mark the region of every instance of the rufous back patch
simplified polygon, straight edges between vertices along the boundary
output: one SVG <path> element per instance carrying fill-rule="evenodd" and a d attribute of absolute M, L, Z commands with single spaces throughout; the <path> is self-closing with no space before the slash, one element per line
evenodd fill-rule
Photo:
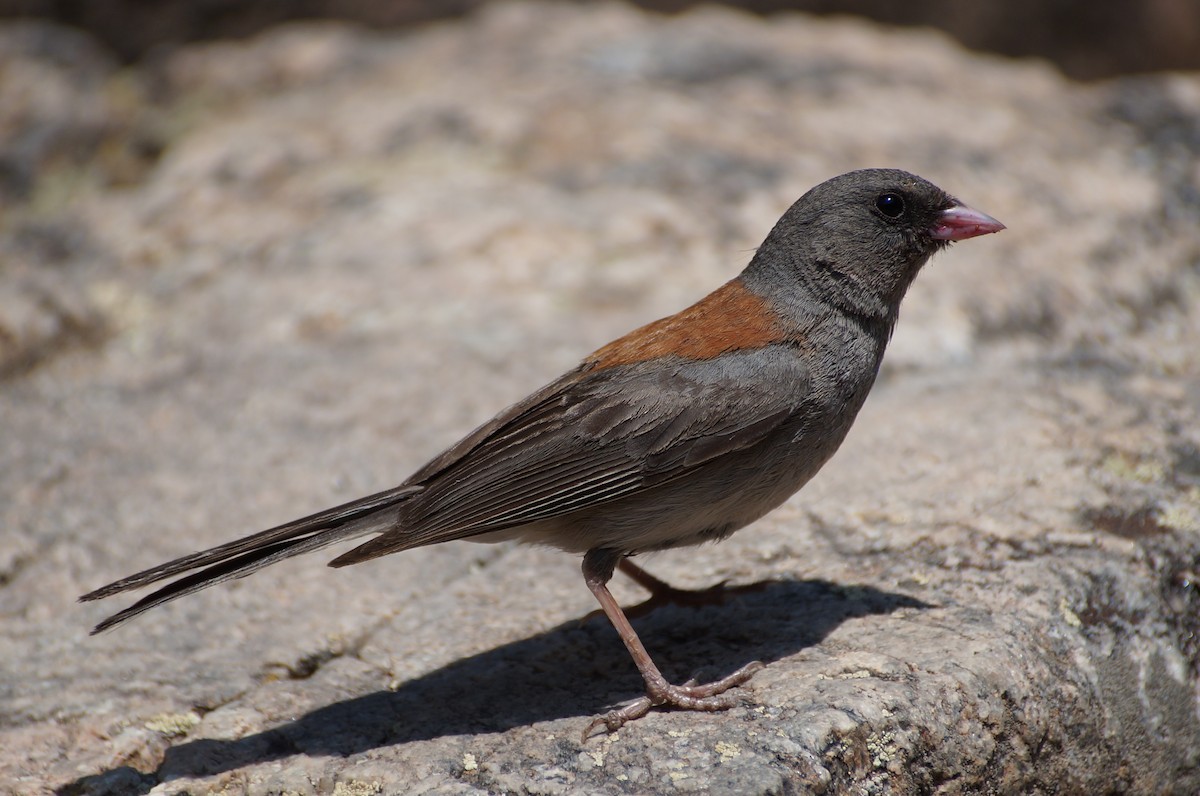
<path fill-rule="evenodd" d="M 639 362 L 672 355 L 687 359 L 702 360 L 714 358 L 726 352 L 742 349 L 758 348 L 783 339 L 785 335 L 775 313 L 766 300 L 746 288 L 740 278 L 735 278 L 693 305 L 675 314 L 643 326 L 597 350 L 585 360 L 596 370 Z"/>

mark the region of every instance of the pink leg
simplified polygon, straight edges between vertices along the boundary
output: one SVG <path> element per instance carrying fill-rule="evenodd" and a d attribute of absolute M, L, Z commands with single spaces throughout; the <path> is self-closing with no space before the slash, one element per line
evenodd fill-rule
<path fill-rule="evenodd" d="M 583 738 L 584 742 L 596 727 L 604 725 L 608 731 L 615 731 L 628 722 L 646 715 L 653 706 L 665 705 L 686 710 L 715 711 L 732 707 L 737 701 L 731 696 L 725 695 L 726 691 L 745 682 L 764 665 L 760 661 L 751 662 L 725 678 L 711 683 L 698 685 L 690 682 L 679 686 L 668 683 L 652 660 L 621 608 L 611 594 L 606 585 L 623 556 L 614 550 L 594 549 L 585 554 L 583 565 L 585 581 L 621 638 L 643 677 L 647 694 L 622 707 L 597 717 L 584 729 Z M 660 583 L 636 567 L 632 568 L 638 572 Z"/>

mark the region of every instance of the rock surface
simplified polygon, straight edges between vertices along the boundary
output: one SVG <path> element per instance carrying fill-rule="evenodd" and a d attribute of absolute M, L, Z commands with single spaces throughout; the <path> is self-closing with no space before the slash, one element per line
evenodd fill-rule
<path fill-rule="evenodd" d="M 249 793 L 1196 793 L 1200 788 L 1200 191 L 1200 76 L 1186 75 L 1077 87 L 1042 65 L 971 56 L 939 36 L 795 16 L 766 21 L 709 8 L 666 20 L 616 5 L 513 4 L 406 36 L 327 26 L 286 27 L 244 42 L 192 46 L 133 72 L 119 71 L 74 33 L 24 25 L 0 30 L 0 123 L 4 128 L 0 279 L 0 783 L 20 794 Z M 810 185 L 847 169 L 884 165 L 914 170 L 1008 223 L 1009 231 L 941 254 L 912 289 L 881 381 L 839 456 L 787 506 L 721 545 L 658 555 L 647 566 L 676 585 L 763 584 L 716 607 L 658 609 L 636 625 L 669 678 L 720 675 L 755 657 L 769 664 L 745 689 L 745 706 L 720 714 L 659 713 L 581 746 L 578 733 L 601 707 L 636 696 L 641 684 L 615 634 L 603 621 L 578 621 L 594 607 L 572 557 L 546 550 L 451 544 L 331 572 L 319 555 L 175 603 L 113 633 L 88 639 L 86 629 L 124 602 L 76 605 L 77 594 L 148 565 L 393 484 L 474 425 L 632 326 L 678 309 L 735 273 L 783 209 Z M 637 588 L 618 582 L 618 598 L 638 601 Z"/>

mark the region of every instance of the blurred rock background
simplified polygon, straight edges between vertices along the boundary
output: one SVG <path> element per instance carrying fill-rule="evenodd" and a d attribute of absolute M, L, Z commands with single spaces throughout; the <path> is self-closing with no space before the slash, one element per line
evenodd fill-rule
<path fill-rule="evenodd" d="M 943 30 L 971 48 L 1012 56 L 1034 56 L 1050 60 L 1071 77 L 1088 80 L 1135 72 L 1200 69 L 1200 6 L 1190 0 L 1045 0 L 1019 0 L 1003 3 L 966 3 L 953 0 L 913 0 L 901 3 L 884 0 L 741 0 L 701 3 L 690 0 L 639 0 L 634 4 L 656 12 L 677 13 L 703 4 L 730 6 L 766 16 L 789 11 L 826 15 L 856 15 L 888 25 L 928 27 Z M 37 17 L 86 30 L 124 61 L 136 61 L 165 46 L 212 39 L 242 38 L 287 21 L 329 19 L 357 22 L 371 27 L 394 28 L 461 16 L 491 0 L 295 0 L 285 3 L 268 0 L 220 0 L 140 2 L 136 0 L 0 0 L 0 17 Z"/>
<path fill-rule="evenodd" d="M 847 18 L 700 8 L 666 16 L 615 3 L 436 4 L 467 15 L 401 25 L 430 4 L 360 4 L 361 23 L 280 20 L 282 4 L 25 5 L 46 15 L 0 25 L 0 788 L 16 793 L 779 793 L 1194 793 L 1200 790 L 1200 640 L 1200 75 L 1124 73 L 1171 63 L 1109 65 L 1122 48 L 1086 31 L 1104 5 L 1038 4 L 1062 22 L 1030 22 L 1033 5 L 1007 4 L 988 30 L 1074 32 L 1091 61 L 1063 39 L 1032 60 L 973 52 L 943 33 Z M 88 639 L 86 629 L 121 603 L 78 606 L 76 595 L 133 570 L 393 484 L 474 425 L 630 327 L 678 309 L 737 272 L 780 213 L 807 187 L 838 172 L 878 164 L 913 169 L 1010 226 L 938 257 L 912 289 L 880 382 L 841 453 L 794 501 L 720 546 L 661 554 L 647 566 L 683 586 L 770 581 L 764 590 L 709 609 L 663 608 L 637 625 L 670 677 L 715 676 L 757 656 L 769 666 L 746 687 L 747 706 L 719 715 L 660 713 L 582 747 L 577 732 L 601 706 L 635 696 L 641 684 L 610 627 L 578 619 L 594 607 L 573 558 L 548 551 L 454 543 L 333 573 L 314 555 L 179 602 L 114 633 Z M 1172 51 L 1136 26 L 1153 17 L 1161 36 L 1194 34 L 1189 5 L 1159 1 L 1116 16 L 1142 56 Z M 917 4 L 950 21 L 984 13 L 979 4 Z"/>

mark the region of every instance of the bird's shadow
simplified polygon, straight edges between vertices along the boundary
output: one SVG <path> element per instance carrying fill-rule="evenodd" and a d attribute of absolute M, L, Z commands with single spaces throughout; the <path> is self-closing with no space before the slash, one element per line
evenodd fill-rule
<path fill-rule="evenodd" d="M 299 755 L 346 756 L 385 746 L 458 735 L 501 732 L 510 728 L 570 717 L 592 717 L 608 705 L 639 696 L 642 682 L 610 624 L 602 619 L 583 622 L 572 620 L 540 634 L 482 652 L 388 689 L 329 704 L 279 726 L 236 740 L 195 739 L 170 748 L 156 773 L 147 776 L 125 771 L 144 786 L 122 791 L 146 793 L 154 784 L 167 778 L 209 776 L 249 765 Z M 720 605 L 693 607 L 665 606 L 633 623 L 666 678 L 677 683 L 695 674 L 705 679 L 726 675 L 752 659 L 769 664 L 817 643 L 847 619 L 930 605 L 914 598 L 865 586 L 846 587 L 821 580 L 763 581 L 755 591 L 743 591 Z M 57 790 L 60 795 L 94 791 L 97 780 L 118 770 L 81 778 Z"/>

